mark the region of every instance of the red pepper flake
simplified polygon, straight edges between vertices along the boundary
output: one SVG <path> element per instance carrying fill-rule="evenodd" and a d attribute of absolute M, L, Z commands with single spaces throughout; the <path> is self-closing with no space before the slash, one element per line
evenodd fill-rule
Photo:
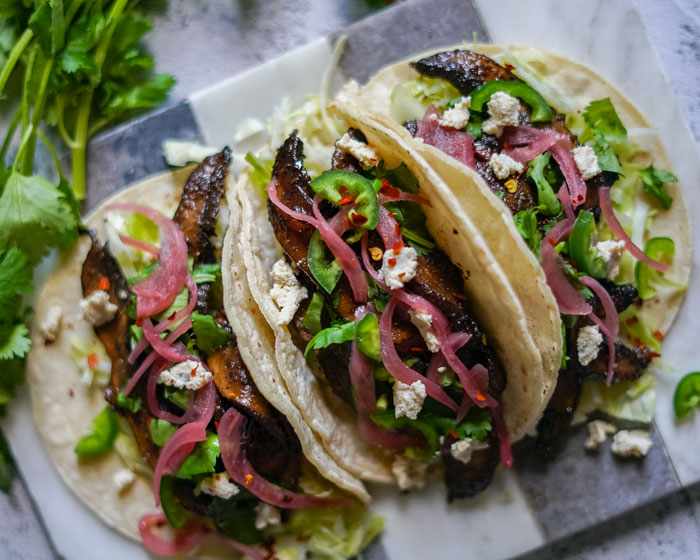
<path fill-rule="evenodd" d="M 454 430 L 450 430 L 449 433 L 454 439 L 458 439 L 458 435 L 456 431 Z"/>
<path fill-rule="evenodd" d="M 99 290 L 101 290 L 106 291 L 110 289 L 111 285 L 108 277 L 104 276 L 100 278 L 98 285 Z"/>
<path fill-rule="evenodd" d="M 191 371 L 190 373 L 191 377 L 195 377 L 197 369 L 196 365 Z"/>
<path fill-rule="evenodd" d="M 253 475 L 251 474 L 246 474 L 245 477 L 245 485 L 246 487 L 251 483 L 253 479 Z"/>
<path fill-rule="evenodd" d="M 87 364 L 89 369 L 94 370 L 97 366 L 99 363 L 99 357 L 97 354 L 93 353 L 94 354 L 90 354 L 87 358 Z"/>
<path fill-rule="evenodd" d="M 514 66 L 513 66 L 509 64 L 505 64 L 504 67 L 507 71 L 511 72 L 515 69 Z"/>
<path fill-rule="evenodd" d="M 638 348 L 643 349 L 645 348 L 645 346 L 641 341 L 639 338 L 635 338 L 634 341 L 634 346 Z"/>
<path fill-rule="evenodd" d="M 485 401 L 486 399 L 482 392 L 481 391 L 477 389 L 476 394 L 477 400 L 481 401 Z"/>
<path fill-rule="evenodd" d="M 391 258 L 387 261 L 389 265 L 391 268 L 395 267 L 397 262 L 395 258 Z"/>
<path fill-rule="evenodd" d="M 658 330 L 654 332 L 653 335 L 657 340 L 662 341 L 665 339 L 664 334 L 660 331 Z"/>
<path fill-rule="evenodd" d="M 154 418 L 149 416 L 147 419 L 147 424 L 148 424 L 152 423 L 153 419 Z"/>
<path fill-rule="evenodd" d="M 355 201 L 357 197 L 353 196 L 348 196 L 343 198 L 339 201 L 339 205 L 343 205 L 351 203 Z"/>
<path fill-rule="evenodd" d="M 400 234 L 400 227 L 398 223 L 396 223 L 395 226 L 395 232 L 394 232 L 396 236 L 399 236 Z"/>
<path fill-rule="evenodd" d="M 230 400 L 234 400 L 236 398 L 236 394 L 234 393 L 229 393 L 227 396 L 228 399 Z"/>
<path fill-rule="evenodd" d="M 383 178 L 381 181 L 382 186 L 380 188 L 378 192 L 379 194 L 392 199 L 398 200 L 400 198 L 401 190 L 391 185 L 387 179 Z"/>
<path fill-rule="evenodd" d="M 398 255 L 404 246 L 404 243 L 401 241 L 397 241 L 392 247 L 392 249 L 396 256 L 397 255 Z"/>
<path fill-rule="evenodd" d="M 647 354 L 650 359 L 657 358 L 661 356 L 662 355 L 656 352 L 651 351 Z"/>
<path fill-rule="evenodd" d="M 452 294 L 456 299 L 460 300 L 464 300 L 467 298 L 463 295 L 458 293 L 454 293 Z"/>
<path fill-rule="evenodd" d="M 167 363 L 164 363 L 160 366 L 159 371 L 161 371 L 161 372 L 165 370 L 167 366 Z"/>
<path fill-rule="evenodd" d="M 138 317 L 135 322 L 136 326 L 141 327 L 143 326 L 144 318 L 142 317 Z"/>
<path fill-rule="evenodd" d="M 638 318 L 635 316 L 632 317 L 626 320 L 626 324 L 629 326 L 633 326 L 634 324 L 638 323 Z"/>
<path fill-rule="evenodd" d="M 215 427 L 218 433 L 219 426 L 220 421 L 219 423 L 219 421 L 215 421 Z"/>
<path fill-rule="evenodd" d="M 368 249 L 371 256 L 371 257 L 374 261 L 378 261 L 382 259 L 383 255 L 383 251 L 378 247 L 372 247 Z"/>
<path fill-rule="evenodd" d="M 252 314 L 256 314 L 257 310 L 255 308 L 251 308 L 250 310 Z"/>
<path fill-rule="evenodd" d="M 339 184 L 339 192 L 343 197 L 351 195 L 348 189 L 345 185 L 341 184 L 340 186 Z"/>
<path fill-rule="evenodd" d="M 556 247 L 557 243 L 555 239 L 553 238 L 549 238 L 549 243 L 553 246 L 551 247 Z"/>
<path fill-rule="evenodd" d="M 175 310 L 168 318 L 168 320 L 172 320 L 175 316 L 176 314 Z"/>
<path fill-rule="evenodd" d="M 509 150 L 509 144 L 508 142 L 504 142 L 504 150 Z"/>
<path fill-rule="evenodd" d="M 69 397 L 73 398 L 75 393 L 74 394 L 74 390 L 71 388 L 69 388 L 68 393 Z"/>
<path fill-rule="evenodd" d="M 406 273 L 402 272 L 403 273 L 399 273 L 398 276 L 399 279 L 403 280 L 404 276 L 405 278 Z"/>
<path fill-rule="evenodd" d="M 423 350 L 423 348 L 419 347 L 410 347 L 410 350 L 414 352 L 422 352 Z"/>

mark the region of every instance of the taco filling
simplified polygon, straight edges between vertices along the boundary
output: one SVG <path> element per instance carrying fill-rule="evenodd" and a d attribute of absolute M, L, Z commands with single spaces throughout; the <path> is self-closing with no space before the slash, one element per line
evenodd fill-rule
<path fill-rule="evenodd" d="M 396 453 L 392 470 L 402 490 L 421 485 L 427 464 L 442 461 L 449 500 L 473 496 L 487 487 L 499 462 L 509 468 L 512 464 L 508 433 L 502 418 L 501 395 L 506 385 L 506 374 L 482 327 L 472 314 L 470 300 L 464 289 L 464 272 L 454 265 L 428 232 L 422 207 L 432 204 L 421 194 L 418 182 L 404 164 L 388 169 L 359 130 L 351 129 L 337 142 L 331 169 L 311 179 L 303 165 L 303 142 L 292 133 L 277 152 L 267 193 L 268 218 L 284 256 L 272 268 L 274 283 L 271 293 L 297 347 L 303 351 L 312 370 L 328 385 L 335 395 L 355 408 L 359 433 L 368 444 Z"/>
<path fill-rule="evenodd" d="M 300 442 L 290 423 L 259 392 L 243 359 L 223 306 L 220 255 L 215 239 L 230 157 L 228 148 L 202 162 L 188 178 L 172 220 L 153 208 L 130 203 L 111 205 L 108 212 L 127 212 L 142 225 L 142 230 L 157 230 L 160 246 L 121 234 L 120 242 L 137 249 L 144 256 L 134 278 L 126 278 L 107 245 L 101 245 L 95 236 L 82 268 L 83 310 L 112 362 L 111 375 L 104 395 L 110 406 L 96 418 L 92 433 L 79 442 L 75 452 L 87 460 L 110 449 L 117 427 L 116 413 L 128 423 L 141 455 L 153 470 L 154 501 L 164 512 L 144 515 L 138 525 L 144 544 L 155 553 L 174 556 L 191 552 L 208 533 L 220 533 L 230 545 L 252 558 L 266 557 L 259 547 L 270 553 L 292 533 L 292 549 L 325 553 L 354 555 L 381 529 L 381 520 L 363 521 L 367 512 L 314 476 L 303 457 Z M 340 533 L 328 544 L 321 535 L 327 523 L 336 524 L 345 516 L 353 521 L 352 543 L 344 543 Z"/>
<path fill-rule="evenodd" d="M 455 50 L 430 56 L 409 64 L 420 76 L 415 80 L 395 85 L 391 97 L 391 112 L 416 139 L 434 147 L 471 168 L 509 209 L 519 232 L 540 261 L 562 317 L 566 352 L 555 391 L 538 427 L 538 445 L 547 448 L 567 429 L 576 408 L 584 379 L 606 380 L 608 384 L 639 379 L 653 358 L 658 356 L 663 335 L 643 324 L 636 312 L 643 301 L 656 297 L 658 285 L 678 291 L 686 287 L 663 277 L 674 255 L 674 241 L 667 237 L 653 237 L 640 247 L 648 223 L 673 203 L 663 184 L 677 180 L 671 173 L 653 167 L 641 168 L 633 166 L 635 149 L 609 98 L 591 102 L 582 113 L 563 114 L 555 111 L 535 88 L 515 76 L 513 65 L 502 66 L 484 55 L 467 50 Z M 634 183 L 638 176 L 657 208 L 635 205 Z M 616 216 L 613 201 L 626 224 L 632 223 L 634 242 Z M 621 324 L 628 340 L 620 338 Z M 422 117 L 409 118 L 419 110 Z"/>

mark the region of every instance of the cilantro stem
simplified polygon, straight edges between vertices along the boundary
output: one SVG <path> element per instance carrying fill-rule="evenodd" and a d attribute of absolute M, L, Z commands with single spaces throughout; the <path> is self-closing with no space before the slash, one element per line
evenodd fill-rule
<path fill-rule="evenodd" d="M 39 130 L 39 125 L 44 113 L 44 107 L 47 95 L 48 82 L 53 68 L 53 59 L 48 59 L 44 67 L 41 78 L 39 93 L 34 105 L 31 122 L 33 129 L 35 132 L 29 139 L 29 145 L 22 161 L 22 172 L 26 175 L 32 174 L 36 143 L 36 134 Z"/>
<path fill-rule="evenodd" d="M 75 146 L 72 151 L 73 190 L 77 199 L 80 200 L 84 199 L 86 194 L 86 154 L 88 135 L 88 129 L 89 119 L 93 95 L 93 90 L 91 89 L 86 91 L 80 96 L 79 109 L 76 120 L 75 133 Z"/>
<path fill-rule="evenodd" d="M 4 162 L 7 151 L 8 150 L 17 128 L 21 117 L 21 111 L 17 110 L 10 125 L 9 129 L 7 133 L 1 149 L 0 150 L 0 164 Z"/>
<path fill-rule="evenodd" d="M 33 31 L 28 27 L 23 33 L 11 51 L 0 75 L 0 94 L 2 93 L 7 82 L 16 64 L 27 46 L 33 37 Z"/>
<path fill-rule="evenodd" d="M 59 157 L 53 145 L 40 128 L 36 130 L 40 138 L 48 150 L 53 160 L 57 170 L 58 175 L 61 176 L 63 175 L 62 168 Z"/>
<path fill-rule="evenodd" d="M 64 94 L 60 94 L 57 99 L 56 103 L 57 113 L 57 124 L 59 132 L 64 141 L 71 150 L 76 148 L 78 146 L 74 139 L 69 135 L 65 127 L 64 116 L 65 110 L 66 98 Z"/>

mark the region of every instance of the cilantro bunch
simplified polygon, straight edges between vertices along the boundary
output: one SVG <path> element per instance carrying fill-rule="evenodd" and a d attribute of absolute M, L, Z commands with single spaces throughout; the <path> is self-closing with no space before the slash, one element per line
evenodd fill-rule
<path fill-rule="evenodd" d="M 140 38 L 152 27 L 150 21 L 136 9 L 137 0 L 0 0 L 0 106 L 6 111 L 17 105 L 0 149 L 0 409 L 13 398 L 16 386 L 23 378 L 23 360 L 30 348 L 26 321 L 30 311 L 23 306 L 22 297 L 33 292 L 33 269 L 51 247 L 67 248 L 76 238 L 80 221 L 79 202 L 86 193 L 86 149 L 89 138 L 103 128 L 160 104 L 174 84 L 173 76 L 165 74 L 152 75 L 153 59 L 138 46 Z M 61 167 L 58 151 L 46 135 L 46 127 L 54 127 L 72 153 L 72 188 Z M 33 173 L 38 141 L 43 143 L 52 157 L 57 171 L 55 180 Z"/>

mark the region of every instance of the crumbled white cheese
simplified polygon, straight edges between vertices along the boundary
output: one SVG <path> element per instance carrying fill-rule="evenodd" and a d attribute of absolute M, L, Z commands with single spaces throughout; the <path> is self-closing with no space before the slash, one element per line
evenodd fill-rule
<path fill-rule="evenodd" d="M 603 337 L 596 325 L 582 327 L 580 330 L 577 339 L 578 362 L 583 366 L 587 365 L 595 359 L 598 354 L 599 348 L 603 341 Z"/>
<path fill-rule="evenodd" d="M 625 251 L 625 242 L 621 240 L 609 240 L 598 242 L 595 246 L 599 255 L 606 264 L 606 274 L 608 279 L 612 280 L 618 275 L 621 261 Z"/>
<path fill-rule="evenodd" d="M 636 457 L 640 458 L 646 456 L 652 444 L 649 432 L 642 430 L 621 430 L 614 436 L 611 448 L 612 452 L 622 457 Z"/>
<path fill-rule="evenodd" d="M 57 305 L 51 305 L 39 326 L 40 333 L 46 342 L 54 342 L 60 330 L 62 317 L 62 309 Z"/>
<path fill-rule="evenodd" d="M 447 369 L 447 367 L 445 366 L 441 366 L 437 368 L 437 372 L 440 373 L 444 373 Z"/>
<path fill-rule="evenodd" d="M 278 325 L 286 325 L 292 320 L 297 310 L 300 303 L 307 297 L 308 293 L 306 289 L 299 282 L 289 264 L 284 259 L 280 259 L 272 266 L 272 276 L 274 283 L 269 295 L 281 311 L 278 320 Z"/>
<path fill-rule="evenodd" d="M 393 388 L 395 411 L 395 417 L 398 418 L 403 416 L 415 420 L 422 407 L 427 394 L 425 386 L 421 381 L 414 381 L 410 386 L 397 380 Z"/>
<path fill-rule="evenodd" d="M 109 294 L 103 290 L 97 290 L 89 295 L 88 297 L 81 300 L 80 304 L 83 317 L 90 323 L 95 326 L 100 326 L 112 320 L 118 310 L 118 306 L 109 301 Z"/>
<path fill-rule="evenodd" d="M 445 127 L 448 127 L 460 130 L 467 126 L 470 117 L 469 108 L 471 101 L 471 97 L 462 97 L 460 101 L 451 108 L 445 111 L 440 120 L 440 124 Z"/>
<path fill-rule="evenodd" d="M 119 469 L 112 477 L 112 481 L 118 493 L 120 493 L 133 483 L 135 476 L 134 472 L 128 469 Z"/>
<path fill-rule="evenodd" d="M 450 447 L 450 452 L 453 458 L 465 464 L 469 463 L 472 457 L 473 452 L 488 448 L 488 444 L 479 440 L 471 438 L 466 438 L 464 439 L 453 442 Z"/>
<path fill-rule="evenodd" d="M 129 294 L 126 290 L 122 289 L 121 288 L 118 292 L 118 295 L 119 299 L 123 300 L 127 300 L 129 296 Z"/>
<path fill-rule="evenodd" d="M 411 246 L 404 246 L 395 252 L 393 248 L 384 252 L 383 257 L 383 267 L 378 271 L 379 276 L 387 285 L 390 289 L 398 289 L 402 288 L 404 283 L 412 280 L 415 276 L 417 268 L 417 252 Z"/>
<path fill-rule="evenodd" d="M 256 506 L 256 516 L 255 525 L 256 529 L 261 530 L 269 526 L 275 526 L 281 524 L 281 517 L 279 509 L 271 505 L 264 502 L 262 502 Z"/>
<path fill-rule="evenodd" d="M 201 388 L 209 382 L 212 378 L 212 373 L 206 369 L 201 362 L 194 360 L 187 360 L 174 365 L 170 368 L 163 370 L 160 374 L 160 380 L 163 384 L 180 389 L 197 390 Z"/>
<path fill-rule="evenodd" d="M 491 97 L 487 105 L 490 118 L 483 122 L 482 129 L 485 133 L 500 137 L 505 126 L 518 126 L 518 122 L 520 104 L 517 99 L 503 92 L 496 92 Z"/>
<path fill-rule="evenodd" d="M 429 120 L 437 121 L 439 118 L 438 114 L 436 113 L 431 113 L 428 117 Z"/>
<path fill-rule="evenodd" d="M 425 477 L 427 468 L 427 464 L 419 462 L 402 455 L 397 455 L 392 464 L 392 472 L 397 482 L 399 489 L 403 491 L 415 488 L 423 488 L 425 484 Z"/>
<path fill-rule="evenodd" d="M 370 168 L 376 166 L 379 160 L 379 157 L 375 150 L 366 144 L 352 138 L 349 133 L 346 132 L 335 144 L 337 148 L 348 153 L 357 159 L 363 168 Z"/>
<path fill-rule="evenodd" d="M 600 420 L 594 420 L 587 423 L 588 436 L 584 444 L 584 448 L 587 450 L 594 450 L 598 449 L 599 445 L 605 442 L 607 435 L 616 433 L 617 429 L 613 424 Z"/>
<path fill-rule="evenodd" d="M 505 179 L 510 175 L 522 172 L 524 168 L 524 165 L 505 154 L 493 154 L 489 160 L 489 165 L 498 179 Z"/>
<path fill-rule="evenodd" d="M 583 145 L 585 146 L 577 146 L 572 150 L 575 163 L 584 180 L 587 180 L 602 172 L 597 157 L 592 147 Z"/>
<path fill-rule="evenodd" d="M 409 314 L 411 321 L 419 330 L 430 352 L 434 353 L 440 351 L 440 345 L 435 330 L 432 325 L 432 315 L 426 311 L 420 310 L 409 309 Z"/>
<path fill-rule="evenodd" d="M 226 500 L 238 494 L 239 492 L 239 488 L 236 484 L 232 482 L 228 473 L 224 472 L 225 473 L 217 473 L 203 479 L 200 483 L 198 488 L 200 492 Z"/>

